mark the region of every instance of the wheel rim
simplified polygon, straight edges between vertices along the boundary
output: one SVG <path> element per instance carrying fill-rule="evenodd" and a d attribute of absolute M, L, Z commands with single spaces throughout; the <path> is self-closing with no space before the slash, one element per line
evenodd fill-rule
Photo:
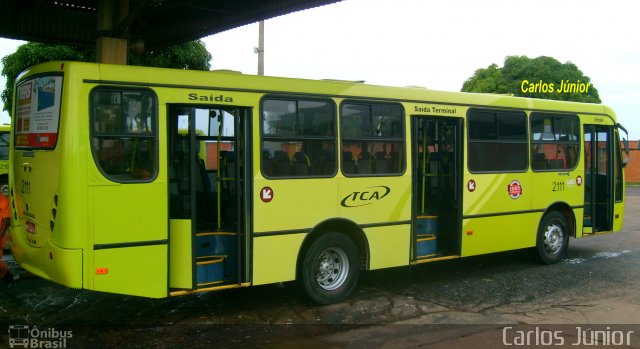
<path fill-rule="evenodd" d="M 315 275 L 318 285 L 323 289 L 329 291 L 339 288 L 345 281 L 347 277 L 349 268 L 349 261 L 346 253 L 341 248 L 333 247 L 324 250 L 317 258 L 315 266 Z"/>
<path fill-rule="evenodd" d="M 553 223 L 548 225 L 544 234 L 544 245 L 545 249 L 549 254 L 554 255 L 559 253 L 562 248 L 564 240 L 564 234 L 562 228 L 557 224 Z"/>

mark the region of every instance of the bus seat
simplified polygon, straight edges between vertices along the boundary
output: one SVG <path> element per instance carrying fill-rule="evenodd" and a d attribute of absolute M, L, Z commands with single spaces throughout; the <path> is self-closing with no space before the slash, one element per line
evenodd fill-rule
<path fill-rule="evenodd" d="M 443 153 L 443 158 L 442 165 L 443 163 L 442 169 L 442 173 L 440 174 L 451 174 L 452 170 L 452 168 L 451 167 L 455 160 L 455 156 L 454 152 L 453 152 L 448 151 Z"/>
<path fill-rule="evenodd" d="M 309 160 L 310 168 L 310 173 L 315 175 L 322 174 L 322 160 L 324 152 L 322 148 L 322 144 L 317 144 L 312 143 L 305 145 L 306 153 Z"/>
<path fill-rule="evenodd" d="M 344 173 L 349 174 L 355 174 L 356 172 L 356 166 L 353 158 L 353 154 L 349 151 L 343 151 L 342 156 L 342 168 Z"/>
<path fill-rule="evenodd" d="M 548 169 L 548 165 L 544 153 L 535 153 L 534 155 L 533 153 L 532 167 L 537 170 L 541 170 Z"/>
<path fill-rule="evenodd" d="M 375 170 L 374 173 L 389 173 L 388 165 L 385 152 L 384 151 L 380 151 L 375 153 L 374 158 L 374 166 Z"/>
<path fill-rule="evenodd" d="M 402 163 L 400 159 L 401 159 L 398 151 L 393 151 L 390 155 L 390 166 L 393 172 L 398 172 L 399 174 L 402 170 Z"/>
<path fill-rule="evenodd" d="M 274 151 L 274 174 L 278 176 L 291 176 L 291 170 L 290 161 L 288 156 L 286 152 L 282 151 Z"/>
<path fill-rule="evenodd" d="M 359 155 L 359 159 L 357 165 L 358 173 L 364 174 L 368 174 L 371 173 L 371 157 L 369 152 L 364 151 Z"/>
<path fill-rule="evenodd" d="M 235 178 L 235 172 L 236 168 L 235 166 L 236 160 L 235 155 L 235 151 L 220 151 L 220 161 L 222 169 L 221 175 L 226 178 Z"/>
<path fill-rule="evenodd" d="M 222 180 L 222 187 L 228 189 L 232 188 L 236 185 L 232 182 L 236 179 L 236 156 L 235 151 L 220 151 L 220 164 L 221 168 L 220 175 Z"/>
<path fill-rule="evenodd" d="M 310 174 L 309 172 L 310 166 L 310 161 L 307 155 L 303 152 L 297 152 L 294 154 L 293 161 L 293 167 L 296 175 L 300 176 L 301 175 L 306 176 Z"/>
<path fill-rule="evenodd" d="M 269 150 L 263 150 L 262 153 L 262 168 L 264 172 L 267 176 L 269 176 L 273 175 L 273 158 Z"/>
<path fill-rule="evenodd" d="M 106 172 L 112 174 L 122 174 L 126 172 L 129 162 L 127 158 L 127 153 L 126 148 L 122 141 L 106 141 L 101 146 L 99 156 L 98 156 L 101 168 Z"/>
<path fill-rule="evenodd" d="M 211 185 L 209 177 L 207 173 L 204 161 L 198 157 L 196 160 L 197 172 L 195 178 L 195 184 L 196 192 L 203 192 L 207 193 L 211 191 Z"/>
<path fill-rule="evenodd" d="M 336 166 L 335 161 L 335 152 L 332 150 L 327 150 L 329 151 L 325 151 L 322 157 L 321 174 L 326 175 L 333 174 L 335 170 Z"/>
<path fill-rule="evenodd" d="M 557 169 L 566 169 L 566 165 L 564 159 L 552 159 L 548 161 L 549 163 L 550 168 Z"/>

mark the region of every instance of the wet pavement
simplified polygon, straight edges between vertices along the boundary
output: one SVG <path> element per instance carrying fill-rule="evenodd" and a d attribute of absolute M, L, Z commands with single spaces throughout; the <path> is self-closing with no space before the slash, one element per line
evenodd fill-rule
<path fill-rule="evenodd" d="M 76 334 L 65 347 L 235 347 L 247 345 L 274 348 L 305 346 L 311 348 L 356 347 L 368 346 L 419 347 L 438 347 L 428 344 L 448 333 L 447 343 L 455 344 L 463 338 L 483 338 L 483 334 L 499 331 L 501 324 L 640 324 L 640 188 L 628 188 L 625 229 L 619 234 L 596 236 L 584 239 L 571 239 L 568 257 L 557 265 L 545 266 L 537 264 L 527 251 L 516 251 L 364 273 L 354 294 L 348 301 L 336 305 L 322 306 L 309 303 L 299 296 L 293 285 L 281 284 L 190 295 L 157 300 L 65 288 L 13 269 L 21 275 L 11 286 L 0 284 L 0 323 L 7 325 L 27 325 L 42 328 L 73 328 Z M 0 347 L 9 342 L 3 330 Z M 455 324 L 475 324 L 467 328 Z"/>

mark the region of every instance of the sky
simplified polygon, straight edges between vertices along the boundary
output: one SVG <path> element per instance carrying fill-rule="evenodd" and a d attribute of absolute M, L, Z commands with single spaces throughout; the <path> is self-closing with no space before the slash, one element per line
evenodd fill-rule
<path fill-rule="evenodd" d="M 613 109 L 633 140 L 640 138 L 640 59 L 640 37 L 637 26 L 637 7 L 633 1 L 619 0 L 541 0 L 537 1 L 489 0 L 480 1 L 464 0 L 347 0 L 338 3 L 285 15 L 265 21 L 265 75 L 318 79 L 364 80 L 368 83 L 393 86 L 421 86 L 436 90 L 459 91 L 463 83 L 479 69 L 494 63 L 502 66 L 506 56 L 521 55 L 530 57 L 549 56 L 563 62 L 573 62 L 587 76 L 598 90 L 602 102 Z M 253 50 L 258 44 L 258 24 L 251 24 L 202 39 L 213 56 L 211 69 L 232 69 L 248 74 L 257 74 L 257 55 Z M 22 42 L 0 38 L 0 57 L 12 53 Z M 0 121 L 8 121 L 7 112 L 1 112 Z"/>

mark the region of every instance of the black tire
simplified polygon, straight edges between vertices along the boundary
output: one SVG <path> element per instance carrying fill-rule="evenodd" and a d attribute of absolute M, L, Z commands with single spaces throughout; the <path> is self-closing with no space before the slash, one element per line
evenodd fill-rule
<path fill-rule="evenodd" d="M 557 211 L 553 211 L 544 215 L 540 223 L 537 235 L 535 254 L 537 258 L 541 263 L 548 264 L 554 264 L 560 262 L 564 257 L 568 249 L 570 230 L 566 219 L 564 215 Z"/>
<path fill-rule="evenodd" d="M 314 240 L 305 252 L 300 267 L 298 275 L 298 281 L 301 287 L 310 299 L 321 304 L 334 304 L 344 300 L 349 296 L 356 286 L 359 274 L 359 259 L 357 247 L 351 239 L 343 234 L 332 232 L 323 235 Z"/>

